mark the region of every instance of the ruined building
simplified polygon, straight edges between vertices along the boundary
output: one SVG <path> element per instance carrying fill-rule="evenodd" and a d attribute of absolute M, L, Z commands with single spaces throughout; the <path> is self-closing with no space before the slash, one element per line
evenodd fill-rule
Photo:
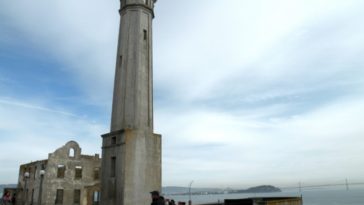
<path fill-rule="evenodd" d="M 54 152 L 49 154 L 48 159 L 29 163 L 20 166 L 19 175 L 17 199 L 17 203 L 28 205 L 34 204 L 51 205 L 57 204 L 74 205 L 95 205 L 99 204 L 100 192 L 100 183 L 99 179 L 100 173 L 101 160 L 98 154 L 91 156 L 81 154 L 81 149 L 77 142 L 73 141 L 70 141 Z"/>

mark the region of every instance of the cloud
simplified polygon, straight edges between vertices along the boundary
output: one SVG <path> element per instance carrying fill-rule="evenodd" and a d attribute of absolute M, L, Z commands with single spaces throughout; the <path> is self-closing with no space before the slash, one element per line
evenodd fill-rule
<path fill-rule="evenodd" d="M 227 5 L 221 2 L 210 2 L 201 10 L 192 10 L 194 19 L 180 22 L 168 32 L 168 40 L 157 38 L 161 44 L 156 47 L 156 80 L 157 88 L 167 92 L 167 96 L 178 101 L 187 102 L 199 100 L 206 100 L 210 101 L 212 96 L 220 99 L 231 93 L 230 97 L 237 94 L 247 96 L 254 95 L 275 89 L 300 89 L 307 88 L 307 84 L 319 84 L 335 77 L 346 76 L 349 72 L 342 67 L 350 67 L 349 81 L 355 76 L 361 76 L 362 70 L 356 68 L 363 62 L 357 62 L 356 57 L 362 52 L 357 45 L 362 44 L 363 40 L 360 36 L 364 28 L 356 21 L 362 18 L 362 13 L 360 9 L 356 9 L 353 1 L 342 3 L 331 4 L 327 8 L 328 2 L 316 5 L 311 9 L 307 8 L 310 4 L 300 1 L 281 1 L 277 2 L 259 1 L 252 3 L 243 3 L 236 1 L 232 1 Z M 174 16 L 166 21 L 170 24 Z M 221 12 L 225 15 L 215 15 Z M 166 38 L 165 33 L 161 37 Z M 350 10 L 350 15 L 346 11 Z"/>
<path fill-rule="evenodd" d="M 88 94 L 90 98 L 101 103 L 105 103 L 105 99 L 109 99 L 111 94 L 106 94 L 105 90 L 110 90 L 112 84 L 114 69 L 115 54 L 117 42 L 117 26 L 119 18 L 117 12 L 117 2 L 111 3 L 107 3 L 95 1 L 56 1 L 48 2 L 38 0 L 30 2 L 20 2 L 14 1 L 1 3 L 1 12 L 8 23 L 19 32 L 28 38 L 36 47 L 41 48 L 48 54 L 47 58 L 52 58 L 67 65 L 61 68 L 74 75 L 74 80 L 83 88 L 84 92 Z M 58 68 L 47 68 L 50 69 L 60 69 Z"/>
<path fill-rule="evenodd" d="M 364 160 L 361 156 L 361 148 L 364 144 L 362 138 L 364 131 L 360 123 L 361 116 L 364 112 L 363 98 L 340 101 L 335 101 L 316 109 L 298 116 L 271 119 L 262 121 L 261 117 L 256 118 L 237 114 L 215 113 L 211 111 L 196 111 L 197 116 L 186 113 L 179 113 L 178 119 L 185 119 L 171 124 L 164 123 L 164 129 L 160 128 L 164 137 L 164 168 L 167 173 L 165 179 L 166 184 L 178 183 L 182 185 L 187 181 L 194 179 L 199 182 L 201 186 L 209 186 L 229 184 L 229 186 L 244 186 L 244 184 L 271 183 L 286 186 L 298 180 L 303 180 L 308 183 L 315 183 L 336 180 L 340 177 L 344 178 L 348 176 L 356 180 L 360 180 L 364 167 L 357 165 L 362 164 Z M 175 113 L 170 111 L 159 120 L 164 122 L 175 118 L 170 113 Z M 254 110 L 255 114 L 264 115 L 265 110 Z M 334 167 L 335 169 L 327 172 Z M 179 176 L 177 180 L 175 176 Z"/>
<path fill-rule="evenodd" d="M 0 163 L 2 168 L 0 171 L 0 179 L 1 183 L 15 183 L 17 180 L 17 173 L 20 164 L 26 163 L 37 160 L 46 159 L 47 155 L 70 140 L 77 140 L 83 149 L 83 153 L 92 155 L 101 152 L 100 148 L 101 140 L 100 134 L 105 133 L 107 129 L 104 124 L 93 123 L 90 119 L 78 117 L 71 113 L 64 112 L 62 108 L 53 108 L 45 107 L 41 104 L 36 104 L 30 101 L 25 102 L 18 99 L 0 99 L 0 126 L 2 153 L 0 157 Z"/>
<path fill-rule="evenodd" d="M 251 1 L 230 0 L 226 1 L 185 1 L 163 1 L 157 3 L 154 28 L 155 130 L 163 135 L 163 176 L 165 185 L 184 185 L 194 178 L 198 186 L 242 186 L 264 183 L 290 184 L 299 181 L 329 181 L 347 177 L 359 180 L 364 169 L 360 149 L 363 145 L 360 121 L 364 110 L 362 94 L 364 90 L 362 49 L 364 44 L 363 31 L 363 1 L 299 1 L 281 0 L 272 2 L 267 0 Z M 36 0 L 31 2 L 7 1 L 0 2 L 1 28 L 5 28 L 0 43 L 6 47 L 18 43 L 20 38 L 40 50 L 42 55 L 25 50 L 26 55 L 43 58 L 56 63 L 46 69 L 60 70 L 69 74 L 65 83 L 71 84 L 66 89 L 81 90 L 78 94 L 57 96 L 39 95 L 27 98 L 22 95 L 22 80 L 14 76 L 0 76 L 0 131 L 4 152 L 9 154 L 0 158 L 0 165 L 7 164 L 10 168 L 0 170 L 0 182 L 15 182 L 19 164 L 42 158 L 69 140 L 76 139 L 88 154 L 100 152 L 100 134 L 107 133 L 113 80 L 119 16 L 117 12 L 118 2 L 84 1 L 44 1 Z M 55 93 L 59 92 L 51 82 L 48 88 Z M 5 67 L 0 67 L 3 75 Z"/>
<path fill-rule="evenodd" d="M 15 106 L 21 107 L 24 108 L 34 109 L 36 110 L 49 112 L 57 114 L 65 115 L 69 116 L 76 117 L 74 114 L 62 111 L 50 109 L 48 108 L 26 103 L 14 101 L 13 99 L 0 99 L 0 104 Z"/>

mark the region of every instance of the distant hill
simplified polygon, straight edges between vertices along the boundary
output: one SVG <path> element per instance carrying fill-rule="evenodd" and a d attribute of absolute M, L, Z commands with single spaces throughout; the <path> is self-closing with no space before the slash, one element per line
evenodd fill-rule
<path fill-rule="evenodd" d="M 270 185 L 263 185 L 261 186 L 253 187 L 243 190 L 237 190 L 233 192 L 235 193 L 268 193 L 277 192 L 281 192 L 281 189 L 278 188 Z"/>

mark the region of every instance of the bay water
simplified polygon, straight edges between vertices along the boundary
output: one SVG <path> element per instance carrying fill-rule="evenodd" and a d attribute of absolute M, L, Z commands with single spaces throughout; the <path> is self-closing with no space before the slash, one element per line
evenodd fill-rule
<path fill-rule="evenodd" d="M 285 191 L 278 193 L 271 193 L 243 194 L 227 194 L 205 195 L 192 195 L 191 197 L 193 204 L 203 204 L 221 201 L 222 203 L 226 199 L 239 199 L 255 197 L 279 197 L 283 196 L 284 197 L 295 196 L 299 197 L 302 195 L 304 205 L 364 205 L 364 188 L 353 188 L 349 190 L 343 189 L 326 189 L 304 190 L 302 192 L 294 191 Z M 164 198 L 173 199 L 177 202 L 179 201 L 184 202 L 188 202 L 190 196 L 186 195 L 171 195 L 173 196 L 166 195 Z"/>

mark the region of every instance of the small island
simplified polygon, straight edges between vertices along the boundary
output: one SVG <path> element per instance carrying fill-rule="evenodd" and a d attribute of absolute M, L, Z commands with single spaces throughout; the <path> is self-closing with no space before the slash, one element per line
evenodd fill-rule
<path fill-rule="evenodd" d="M 281 189 L 278 188 L 271 185 L 262 185 L 260 186 L 252 187 L 247 189 L 237 190 L 232 190 L 228 193 L 266 193 L 281 192 Z"/>

